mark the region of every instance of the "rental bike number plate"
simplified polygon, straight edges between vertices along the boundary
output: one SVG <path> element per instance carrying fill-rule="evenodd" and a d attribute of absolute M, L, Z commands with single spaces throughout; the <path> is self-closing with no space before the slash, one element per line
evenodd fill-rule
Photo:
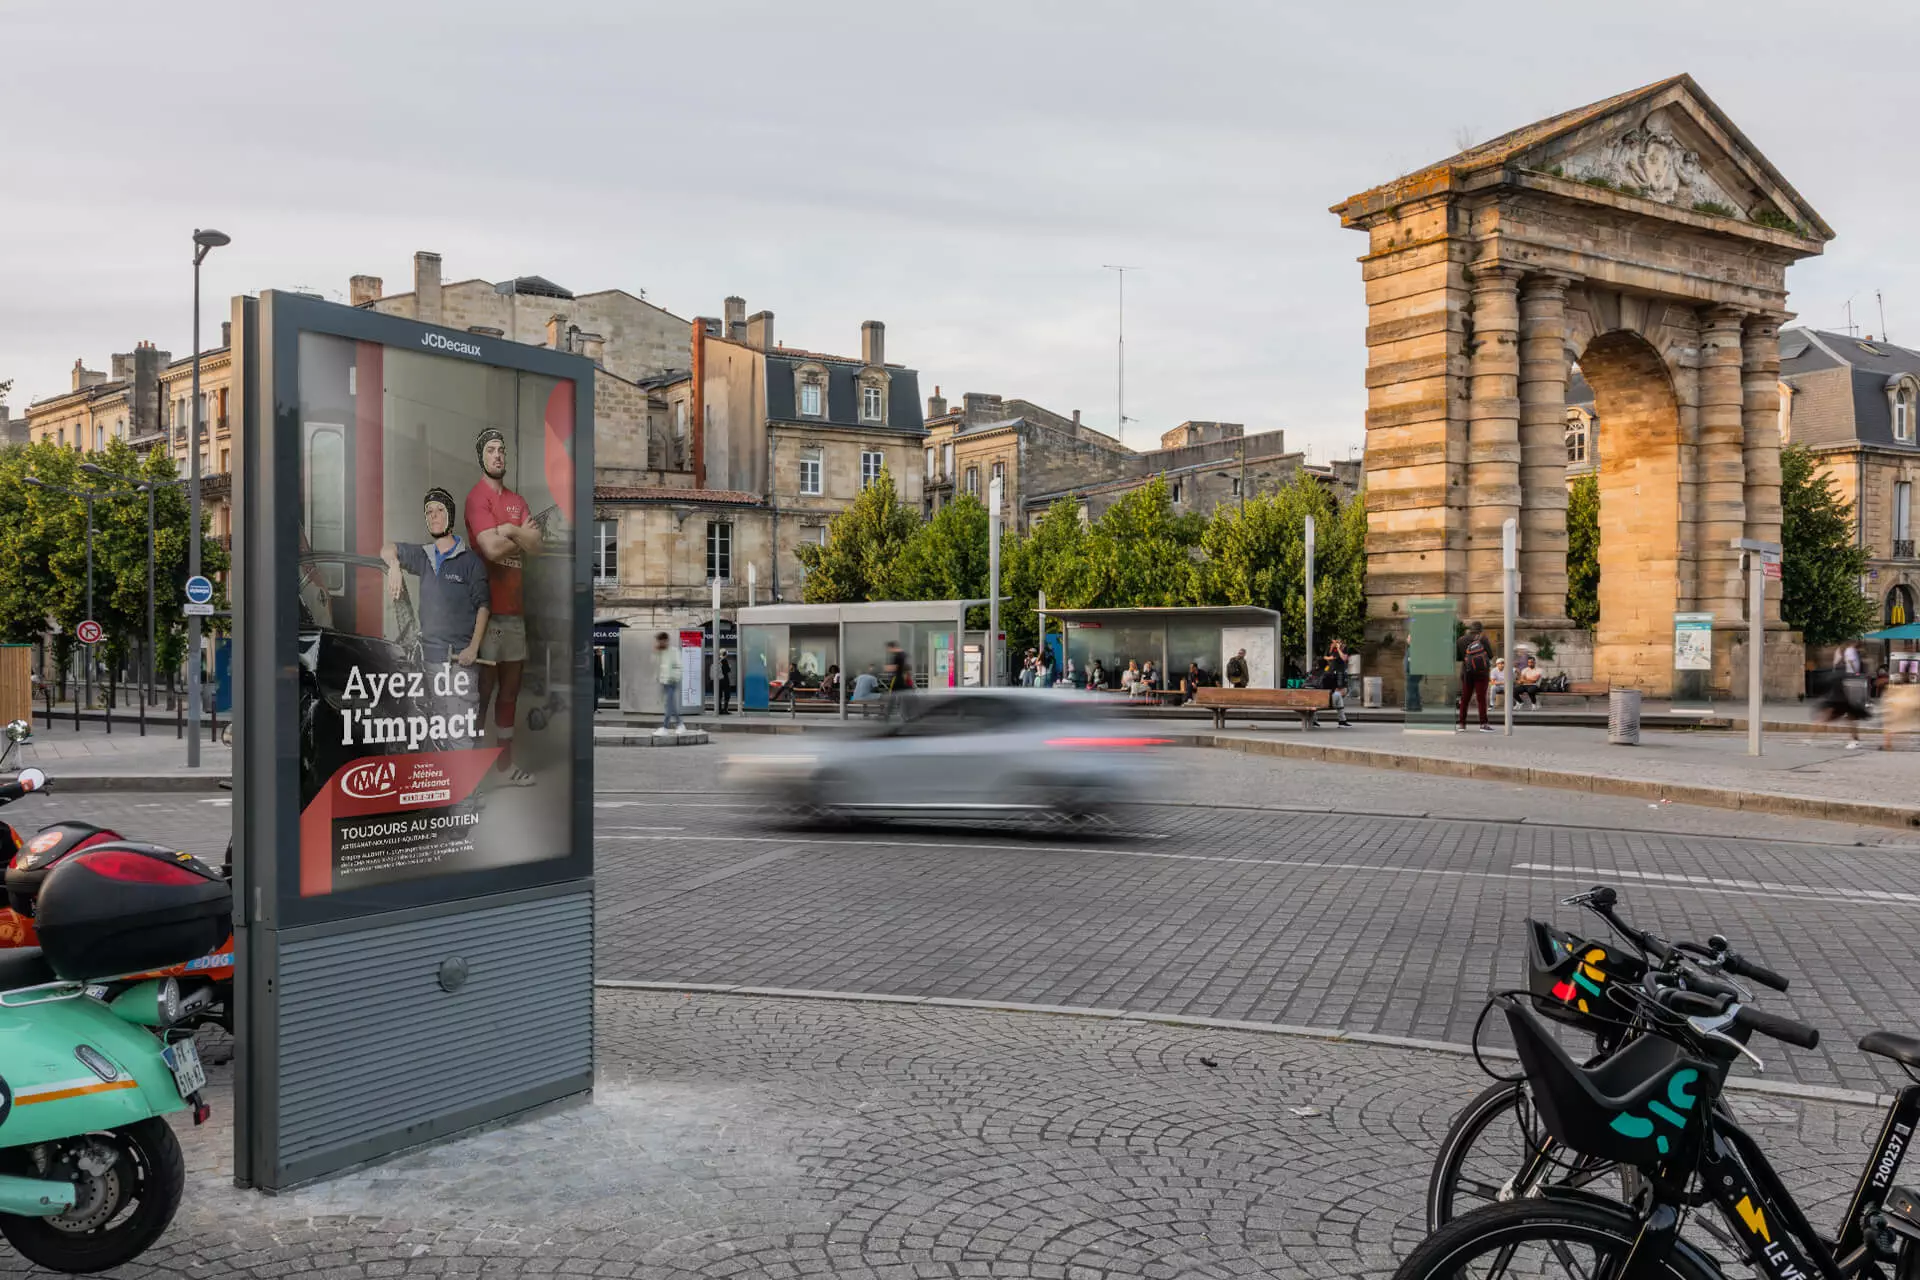
<path fill-rule="evenodd" d="M 163 1059 L 173 1074 L 179 1092 L 185 1100 L 206 1087 L 207 1079 L 195 1043 L 191 1040 L 181 1040 L 168 1045 L 163 1051 Z"/>

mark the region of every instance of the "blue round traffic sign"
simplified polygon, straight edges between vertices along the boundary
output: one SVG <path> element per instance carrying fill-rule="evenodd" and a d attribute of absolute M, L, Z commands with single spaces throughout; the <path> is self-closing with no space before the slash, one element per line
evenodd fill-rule
<path fill-rule="evenodd" d="M 185 595 L 187 602 L 195 604 L 204 604 L 211 601 L 214 593 L 211 581 L 206 576 L 196 575 L 189 578 L 185 585 Z"/>

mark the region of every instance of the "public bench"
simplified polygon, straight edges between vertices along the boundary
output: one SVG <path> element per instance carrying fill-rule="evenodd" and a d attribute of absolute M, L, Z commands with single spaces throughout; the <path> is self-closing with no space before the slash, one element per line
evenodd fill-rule
<path fill-rule="evenodd" d="M 1536 689 L 1536 696 L 1544 705 L 1547 699 L 1556 698 L 1579 699 L 1581 707 L 1588 706 L 1594 698 L 1608 698 L 1612 688 L 1608 681 L 1571 681 L 1566 689 L 1550 691 Z"/>
<path fill-rule="evenodd" d="M 1195 704 L 1212 711 L 1215 729 L 1224 729 L 1227 712 L 1231 710 L 1289 710 L 1299 714 L 1305 728 L 1317 728 L 1317 713 L 1333 709 L 1333 691 L 1322 689 L 1270 689 L 1219 687 L 1203 687 L 1196 691 Z"/>

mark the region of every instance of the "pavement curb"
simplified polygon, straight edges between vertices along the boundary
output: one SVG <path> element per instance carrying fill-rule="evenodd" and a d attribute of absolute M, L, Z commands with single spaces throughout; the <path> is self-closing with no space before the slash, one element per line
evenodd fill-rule
<path fill-rule="evenodd" d="M 1218 734 L 1199 734 L 1181 739 L 1189 745 L 1371 768 L 1404 770 L 1439 776 L 1516 782 L 1541 787 L 1694 805 L 1907 830 L 1920 829 L 1920 808 L 1860 801 L 1839 800 L 1631 778 L 1621 778 L 1494 762 L 1458 760 L 1353 747 L 1338 747 L 1274 739 L 1229 738 Z"/>
<path fill-rule="evenodd" d="M 1470 1044 L 1331 1028 L 1129 1010 L 972 999 L 706 983 L 666 982 L 595 978 L 596 989 L 901 1005 L 1131 1022 L 1232 1031 L 1474 1057 L 1477 1050 Z M 1734 1078 L 1725 1087 L 1736 1091 L 1880 1109 L 1890 1106 L 1894 1096 L 1807 1084 Z M 1518 1060 L 1512 1051 L 1490 1046 L 1476 1053 L 1483 1059 Z"/>

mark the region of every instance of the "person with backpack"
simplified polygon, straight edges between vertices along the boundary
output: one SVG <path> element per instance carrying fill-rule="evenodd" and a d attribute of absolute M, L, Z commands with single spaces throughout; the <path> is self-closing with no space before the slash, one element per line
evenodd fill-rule
<path fill-rule="evenodd" d="M 1491 648 L 1480 621 L 1472 621 L 1460 641 L 1461 689 L 1458 707 L 1457 731 L 1465 731 L 1467 711 L 1470 700 L 1477 699 L 1479 728 L 1483 732 L 1494 732 L 1488 718 L 1488 689 L 1492 664 Z"/>
<path fill-rule="evenodd" d="M 1331 642 L 1327 653 L 1322 661 L 1321 685 L 1332 694 L 1331 701 L 1338 714 L 1337 727 L 1351 727 L 1345 704 L 1349 658 L 1343 643 L 1336 637 Z"/>

